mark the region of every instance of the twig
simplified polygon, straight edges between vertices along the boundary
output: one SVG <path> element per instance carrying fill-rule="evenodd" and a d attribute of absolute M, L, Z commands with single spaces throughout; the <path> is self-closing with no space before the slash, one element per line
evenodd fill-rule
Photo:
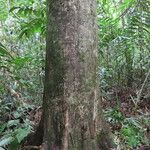
<path fill-rule="evenodd" d="M 35 149 L 39 150 L 40 148 L 40 146 L 25 146 L 21 149 L 24 150 L 26 149 L 27 150 Z"/>
<path fill-rule="evenodd" d="M 146 83 L 146 81 L 147 81 L 150 74 L 150 70 L 147 74 L 145 79 L 140 90 L 137 95 L 137 104 L 139 102 L 142 94 L 142 92 Z"/>

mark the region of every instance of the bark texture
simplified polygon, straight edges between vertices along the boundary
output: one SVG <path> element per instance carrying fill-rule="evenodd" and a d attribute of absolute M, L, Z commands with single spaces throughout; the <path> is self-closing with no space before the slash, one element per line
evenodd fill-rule
<path fill-rule="evenodd" d="M 96 0 L 48 0 L 48 9 L 47 16 L 48 14 L 47 35 L 45 79 L 45 85 L 43 102 L 44 114 L 44 139 L 45 149 L 50 150 L 96 150 L 100 149 L 105 150 L 109 149 L 110 145 L 107 129 L 103 127 L 103 122 L 100 116 L 101 112 L 98 111 L 99 101 L 97 83 L 97 37 L 96 30 L 97 32 L 96 19 Z"/>

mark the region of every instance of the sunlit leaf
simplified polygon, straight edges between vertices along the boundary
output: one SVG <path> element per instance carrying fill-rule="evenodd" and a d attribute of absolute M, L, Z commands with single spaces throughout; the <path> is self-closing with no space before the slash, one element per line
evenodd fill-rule
<path fill-rule="evenodd" d="M 7 7 L 7 2 L 3 1 L 5 0 L 0 0 L 0 21 L 6 20 L 8 14 Z"/>
<path fill-rule="evenodd" d="M 7 145 L 13 140 L 13 137 L 6 137 L 8 138 L 0 139 L 0 147 Z"/>
<path fill-rule="evenodd" d="M 16 130 L 16 137 L 19 143 L 30 133 L 30 128 L 20 128 Z"/>
<path fill-rule="evenodd" d="M 0 55 L 3 56 L 7 56 L 12 57 L 12 55 L 11 55 L 9 51 L 8 53 L 8 51 L 4 45 L 0 42 Z"/>

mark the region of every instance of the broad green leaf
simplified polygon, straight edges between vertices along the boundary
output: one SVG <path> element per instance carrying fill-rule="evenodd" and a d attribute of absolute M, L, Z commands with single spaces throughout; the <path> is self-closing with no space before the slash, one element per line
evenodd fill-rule
<path fill-rule="evenodd" d="M 19 124 L 19 120 L 12 120 L 8 121 L 7 127 L 15 126 Z"/>
<path fill-rule="evenodd" d="M 17 132 L 16 137 L 19 143 L 30 133 L 30 129 L 28 128 L 26 128 L 22 129 L 24 128 L 20 128 L 16 130 L 16 134 Z"/>
<path fill-rule="evenodd" d="M 15 64 L 16 68 L 23 68 L 26 63 L 31 61 L 33 59 L 29 57 L 17 57 L 13 59 L 12 59 L 11 63 L 14 64 Z"/>
<path fill-rule="evenodd" d="M 15 10 L 19 9 L 21 7 L 12 7 L 9 11 L 9 12 L 13 12 Z"/>
<path fill-rule="evenodd" d="M 124 11 L 126 8 L 130 7 L 131 3 L 132 5 L 135 0 L 124 0 L 124 2 L 120 5 L 119 9 L 120 11 Z"/>
<path fill-rule="evenodd" d="M 135 136 L 131 136 L 130 138 L 129 136 L 128 142 L 129 146 L 133 147 L 137 146 L 137 145 L 139 142 L 138 138 L 135 138 Z"/>
<path fill-rule="evenodd" d="M 6 20 L 8 14 L 7 7 L 7 1 L 1 0 L 0 1 L 0 21 Z"/>
<path fill-rule="evenodd" d="M 15 111 L 14 110 L 13 115 L 16 119 L 22 116 L 22 114 L 17 111 Z"/>
<path fill-rule="evenodd" d="M 4 45 L 0 42 L 0 55 L 2 56 L 6 55 L 5 56 L 13 57 L 12 56 L 8 51 Z"/>
<path fill-rule="evenodd" d="M 6 127 L 6 124 L 1 124 L 0 127 L 0 133 L 2 133 Z"/>
<path fill-rule="evenodd" d="M 7 145 L 13 140 L 13 137 L 6 137 L 8 138 L 0 139 L 0 147 Z"/>
<path fill-rule="evenodd" d="M 19 150 L 19 143 L 17 139 L 18 138 L 14 138 L 14 139 L 8 146 L 8 150 Z"/>

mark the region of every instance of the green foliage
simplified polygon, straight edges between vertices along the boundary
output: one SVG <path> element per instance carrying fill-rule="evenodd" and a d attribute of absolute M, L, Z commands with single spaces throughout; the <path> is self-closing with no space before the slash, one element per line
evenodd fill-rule
<path fill-rule="evenodd" d="M 137 128 L 134 128 L 131 126 L 132 127 L 128 126 L 128 127 L 122 128 L 121 133 L 125 139 L 128 145 L 132 148 L 132 147 L 136 147 L 140 142 L 140 137 L 138 134 L 137 136 L 138 130 Z"/>
<path fill-rule="evenodd" d="M 105 111 L 105 115 L 108 121 L 111 122 L 116 123 L 120 123 L 124 120 L 124 116 L 122 114 L 117 108 L 112 108 L 114 109 L 107 109 L 109 110 Z"/>
<path fill-rule="evenodd" d="M 7 145 L 10 144 L 10 143 L 13 139 L 13 137 L 9 137 L 7 138 L 3 138 L 0 142 L 0 146 L 2 147 Z"/>
<path fill-rule="evenodd" d="M 8 15 L 8 10 L 6 1 L 2 0 L 0 0 L 0 21 L 6 20 L 6 19 Z"/>
<path fill-rule="evenodd" d="M 7 87 L 16 91 L 17 92 L 22 93 L 21 97 L 25 100 L 37 101 L 35 102 L 39 104 L 42 97 L 43 79 L 43 67 L 44 63 L 43 59 L 45 47 L 45 37 L 46 15 L 46 4 L 45 0 L 35 1 L 34 0 L 20 1 L 12 0 L 14 1 L 8 1 L 7 10 L 7 14 L 9 10 L 9 14 L 7 17 L 2 23 L 2 28 L 0 31 L 1 36 L 0 39 L 1 40 L 0 47 L 0 72 L 1 70 L 0 80 L 3 82 L 0 82 L 0 91 L 2 99 L 10 99 L 11 97 L 10 93 L 7 91 Z M 25 92 L 19 92 L 23 90 Z M 4 16 L 4 13 L 1 14 Z M 0 1 L 3 2 L 5 1 Z"/>
<path fill-rule="evenodd" d="M 8 51 L 4 45 L 0 42 L 0 56 L 5 56 L 12 57 L 10 53 L 9 51 L 8 53 Z"/>
<path fill-rule="evenodd" d="M 10 10 L 10 11 L 14 16 L 15 17 L 20 21 L 20 24 L 21 30 L 19 34 L 19 38 L 21 38 L 25 35 L 27 37 L 29 37 L 36 33 L 40 33 L 41 35 L 45 35 L 46 17 L 46 6 L 45 1 L 37 1 L 35 2 L 33 1 L 27 4 L 26 5 L 22 3 L 17 6 L 13 6 Z"/>
<path fill-rule="evenodd" d="M 8 146 L 8 149 L 11 150 L 17 150 L 17 149 L 19 150 L 20 144 L 23 139 L 31 132 L 31 129 L 28 127 L 21 128 L 21 127 L 16 129 L 13 131 L 8 132 L 10 133 L 6 132 L 8 133 L 2 137 L 0 141 L 0 146 L 1 148 L 4 147 Z"/>
<path fill-rule="evenodd" d="M 43 81 L 44 73 L 43 69 L 44 64 L 45 46 L 46 18 L 46 0 L 14 0 L 8 1 L 0 0 L 0 19 L 1 23 L 0 36 L 0 111 L 0 136 L 0 150 L 4 150 L 6 148 L 12 150 L 16 150 L 20 148 L 20 144 L 25 137 L 32 131 L 31 122 L 26 117 L 26 112 L 29 106 L 25 106 L 20 103 L 30 103 L 38 105 L 41 104 L 41 100 L 43 95 Z M 144 81 L 145 75 L 148 72 L 150 64 L 149 58 L 150 54 L 150 48 L 149 44 L 150 40 L 150 0 L 97 0 L 98 5 L 97 9 L 98 17 L 97 21 L 98 25 L 98 31 L 99 41 L 98 45 L 99 53 L 99 66 L 100 84 L 102 91 L 102 96 L 108 98 L 112 97 L 109 90 L 114 86 L 128 86 L 134 89 L 138 89 Z M 144 134 L 145 134 L 146 127 L 150 125 L 149 119 L 143 116 L 142 118 L 126 118 L 117 105 L 117 107 L 107 109 L 105 112 L 105 116 L 108 122 L 112 124 L 119 125 L 120 128 L 115 133 L 120 140 L 120 143 L 125 143 L 124 149 L 132 149 L 140 145 L 140 143 L 148 144 L 149 141 Z M 9 114 L 12 118 L 7 121 L 2 117 Z M 12 91 L 19 95 L 19 98 L 14 97 L 11 92 Z"/>
<path fill-rule="evenodd" d="M 148 138 L 147 140 L 144 136 L 144 131 L 146 131 L 146 129 L 144 129 L 145 122 L 144 124 L 143 124 L 141 119 L 143 118 L 128 118 L 126 119 L 125 119 L 122 127 L 120 131 L 120 133 L 123 138 L 127 144 L 130 148 L 134 148 L 140 145 L 140 143 L 148 144 Z"/>
<path fill-rule="evenodd" d="M 113 131 L 115 136 L 116 135 L 120 139 L 122 140 L 118 143 L 115 143 L 124 149 L 127 148 L 131 149 L 136 148 L 142 144 L 140 143 L 147 145 L 149 144 L 149 140 L 148 137 L 145 136 L 147 131 L 147 128 L 150 124 L 150 119 L 149 121 L 148 117 L 144 116 L 138 117 L 140 116 L 134 117 L 125 117 L 123 113 L 120 111 L 118 107 L 113 107 L 115 108 L 107 108 L 105 112 L 105 116 L 107 120 L 112 126 L 112 128 L 116 128 L 117 129 Z"/>
<path fill-rule="evenodd" d="M 16 109 L 18 110 L 12 111 L 11 112 L 11 108 L 6 107 L 2 108 L 4 109 L 0 108 L 1 112 L 0 111 L 1 116 L 5 116 L 6 115 L 5 113 L 9 111 L 7 110 L 8 108 L 10 112 L 9 115 L 13 117 L 11 118 L 15 118 L 13 119 L 12 119 L 5 123 L 1 123 L 0 126 L 0 148 L 8 147 L 9 150 L 19 150 L 20 144 L 25 137 L 32 131 L 31 123 L 30 122 L 26 117 L 26 115 L 25 115 L 28 110 L 29 106 L 21 106 Z M 20 123 L 20 118 L 22 121 L 22 123 Z M 2 119 L 2 118 L 0 118 L 1 121 Z"/>
<path fill-rule="evenodd" d="M 136 80 L 142 76 L 144 76 L 148 71 L 149 65 L 149 40 L 150 22 L 149 17 L 150 19 L 150 13 L 149 11 L 150 3 L 148 0 L 144 1 L 132 0 L 127 0 L 122 3 L 115 1 L 116 3 L 112 1 L 99 1 L 98 6 L 98 15 L 99 35 L 100 39 L 99 42 L 100 62 L 101 66 L 100 71 L 109 70 L 109 76 L 114 80 L 109 80 L 108 76 L 102 78 L 107 84 L 112 85 L 116 84 L 128 86 L 132 86 L 133 78 Z"/>

